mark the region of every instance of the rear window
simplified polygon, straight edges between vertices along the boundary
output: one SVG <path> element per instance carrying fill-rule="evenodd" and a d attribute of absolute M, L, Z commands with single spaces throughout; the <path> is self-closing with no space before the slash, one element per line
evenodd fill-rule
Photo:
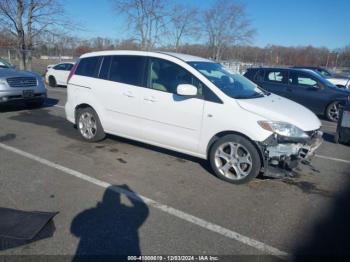
<path fill-rule="evenodd" d="M 80 60 L 79 64 L 75 72 L 76 76 L 77 75 L 92 77 L 97 77 L 99 72 L 100 67 L 101 57 L 87 57 L 89 58 L 84 58 Z"/>
<path fill-rule="evenodd" d="M 113 56 L 110 64 L 109 75 L 109 80 L 126 84 L 140 86 L 145 86 L 145 74 L 144 76 L 146 62 L 146 58 L 139 56 Z M 102 70 L 104 77 L 105 75 L 105 69 Z"/>

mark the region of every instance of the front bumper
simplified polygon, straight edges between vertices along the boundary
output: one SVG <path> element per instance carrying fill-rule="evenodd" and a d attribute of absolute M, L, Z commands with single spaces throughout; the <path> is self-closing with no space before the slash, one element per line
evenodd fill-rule
<path fill-rule="evenodd" d="M 310 164 L 311 161 L 315 154 L 316 149 L 321 145 L 323 141 L 322 137 L 323 133 L 317 129 L 316 131 L 308 132 L 309 138 L 292 138 L 282 137 L 276 134 L 274 134 L 267 138 L 265 141 L 258 143 L 261 153 L 263 157 L 264 165 L 264 174 L 268 176 L 271 175 L 275 175 L 277 170 L 277 172 L 282 172 L 282 173 L 291 171 L 298 166 L 300 162 L 306 164 Z"/>
<path fill-rule="evenodd" d="M 33 92 L 33 96 L 28 97 L 24 97 L 24 95 L 23 90 L 28 90 L 26 89 L 16 89 L 14 90 L 0 90 L 0 104 L 14 103 L 24 101 L 31 100 L 35 100 L 46 99 L 47 95 L 47 94 L 46 90 L 34 90 Z"/>

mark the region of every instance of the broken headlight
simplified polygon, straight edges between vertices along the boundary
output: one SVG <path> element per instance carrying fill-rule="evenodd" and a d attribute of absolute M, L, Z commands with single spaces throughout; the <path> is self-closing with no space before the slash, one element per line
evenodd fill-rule
<path fill-rule="evenodd" d="M 271 121 L 258 121 L 258 124 L 264 129 L 277 134 L 285 137 L 302 138 L 308 138 L 308 136 L 304 131 L 297 127 L 291 124 L 285 122 Z"/>

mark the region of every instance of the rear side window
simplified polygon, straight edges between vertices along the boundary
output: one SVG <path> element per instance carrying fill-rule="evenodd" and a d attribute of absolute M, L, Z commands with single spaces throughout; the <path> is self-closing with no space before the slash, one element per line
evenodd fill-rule
<path fill-rule="evenodd" d="M 262 69 L 258 70 L 258 71 L 255 76 L 255 80 L 259 82 L 262 82 L 264 79 L 264 71 L 265 70 Z"/>
<path fill-rule="evenodd" d="M 144 74 L 146 62 L 146 58 L 139 56 L 112 56 L 111 60 L 108 79 L 112 81 L 118 82 L 126 84 L 140 86 L 145 87 L 145 78 Z M 106 74 L 107 62 L 103 64 L 104 67 L 102 71 L 104 77 Z"/>
<path fill-rule="evenodd" d="M 257 71 L 256 69 L 248 68 L 246 73 L 244 75 L 245 77 L 251 80 L 253 80 L 255 75 Z"/>
<path fill-rule="evenodd" d="M 287 78 L 288 76 L 287 71 L 277 70 L 268 70 L 270 71 L 266 71 L 265 76 L 265 81 L 279 83 L 285 83 L 287 82 Z"/>
<path fill-rule="evenodd" d="M 66 64 L 59 64 L 55 66 L 54 65 L 53 69 L 58 70 L 65 70 L 66 66 Z"/>
<path fill-rule="evenodd" d="M 96 57 L 98 56 L 94 57 L 90 57 L 81 59 L 77 68 L 75 72 L 76 76 L 77 75 L 92 77 L 97 77 L 99 72 L 101 60 L 101 57 Z"/>

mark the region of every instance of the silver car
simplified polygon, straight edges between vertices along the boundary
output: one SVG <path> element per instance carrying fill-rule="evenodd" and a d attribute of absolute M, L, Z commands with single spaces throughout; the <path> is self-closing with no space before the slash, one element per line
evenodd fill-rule
<path fill-rule="evenodd" d="M 42 106 L 45 101 L 47 95 L 47 91 L 41 76 L 35 73 L 26 71 L 21 71 L 13 69 L 8 68 L 0 69 L 0 104 L 11 103 L 24 102 L 26 105 L 39 107 Z"/>

